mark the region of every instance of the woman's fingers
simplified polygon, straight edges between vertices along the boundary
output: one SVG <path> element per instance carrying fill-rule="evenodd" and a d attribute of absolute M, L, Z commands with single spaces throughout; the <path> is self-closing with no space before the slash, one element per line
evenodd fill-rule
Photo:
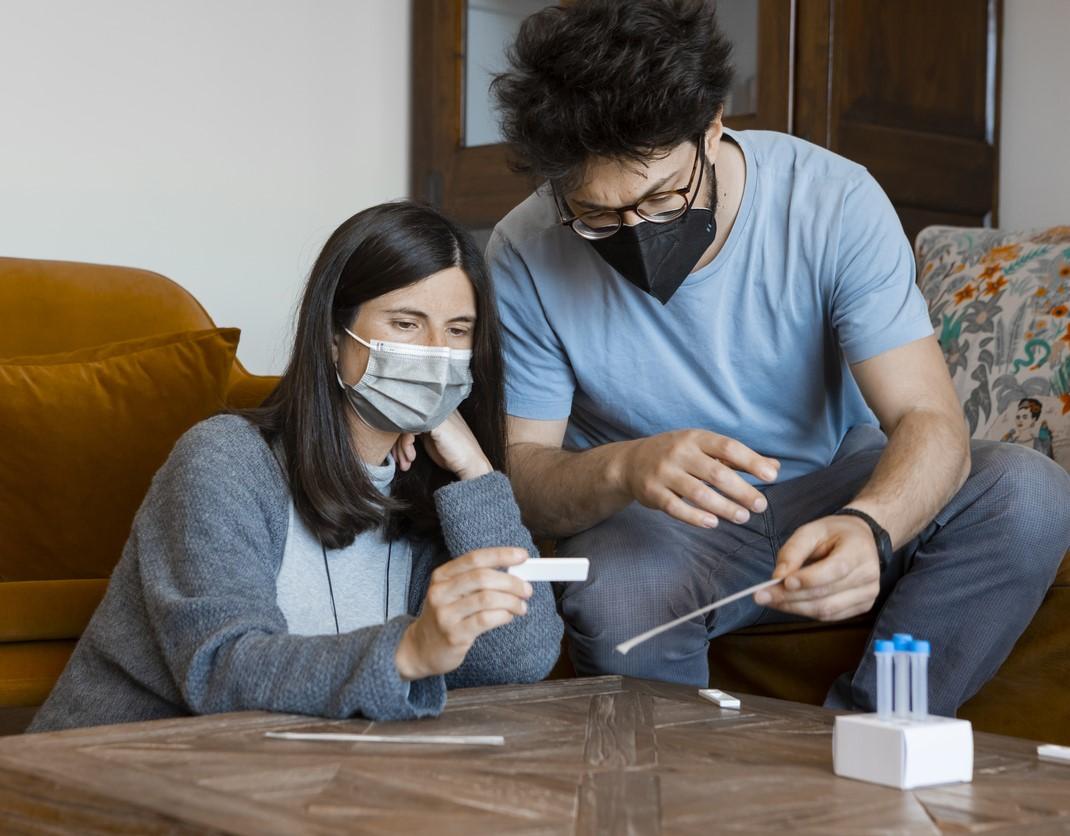
<path fill-rule="evenodd" d="M 474 550 L 439 566 L 432 574 L 431 580 L 433 584 L 443 582 L 458 575 L 480 568 L 505 568 L 523 563 L 530 556 L 526 550 L 519 548 L 509 548 L 504 547 Z"/>
<path fill-rule="evenodd" d="M 463 640 L 470 644 L 482 634 L 512 621 L 516 616 L 513 612 L 502 609 L 496 610 L 483 610 L 472 615 L 463 620 L 458 626 L 458 632 L 463 635 Z"/>
<path fill-rule="evenodd" d="M 530 598 L 533 593 L 532 585 L 525 580 L 495 569 L 483 568 L 470 571 L 434 584 L 428 589 L 427 598 L 432 607 L 440 609 L 447 607 L 460 598 L 477 594 L 485 590 L 506 593 L 523 600 Z"/>
<path fill-rule="evenodd" d="M 497 569 L 480 568 L 453 577 L 441 584 L 453 599 L 485 589 L 506 592 L 522 598 L 529 598 L 533 592 L 531 584 L 525 580 Z"/>
<path fill-rule="evenodd" d="M 399 437 L 394 447 L 394 455 L 398 465 L 403 472 L 409 470 L 414 462 L 416 457 L 415 435 L 410 433 L 403 433 Z"/>
<path fill-rule="evenodd" d="M 439 623 L 443 629 L 448 629 L 482 611 L 503 610 L 519 617 L 527 613 L 528 606 L 525 600 L 510 593 L 494 590 L 482 590 L 459 598 L 440 610 Z"/>

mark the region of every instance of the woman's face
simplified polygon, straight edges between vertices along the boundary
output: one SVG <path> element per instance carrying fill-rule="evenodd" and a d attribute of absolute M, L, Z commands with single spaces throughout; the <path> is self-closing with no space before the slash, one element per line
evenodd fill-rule
<path fill-rule="evenodd" d="M 471 350 L 476 322 L 476 298 L 474 289 L 466 274 L 458 267 L 450 267 L 412 285 L 370 300 L 361 306 L 348 329 L 365 341 L 379 340 L 400 343 Z M 344 333 L 336 338 L 336 357 L 341 378 L 348 384 L 355 384 L 362 377 L 367 365 L 370 350 Z"/>

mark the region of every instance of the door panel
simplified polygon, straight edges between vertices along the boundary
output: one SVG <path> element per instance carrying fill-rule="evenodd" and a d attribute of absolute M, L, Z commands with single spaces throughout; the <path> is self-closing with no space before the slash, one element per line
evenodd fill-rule
<path fill-rule="evenodd" d="M 998 178 L 998 30 L 1000 6 L 994 0 L 799 0 L 800 47 L 796 113 L 798 134 L 866 166 L 889 195 L 911 240 L 929 221 L 981 226 L 995 221 Z"/>

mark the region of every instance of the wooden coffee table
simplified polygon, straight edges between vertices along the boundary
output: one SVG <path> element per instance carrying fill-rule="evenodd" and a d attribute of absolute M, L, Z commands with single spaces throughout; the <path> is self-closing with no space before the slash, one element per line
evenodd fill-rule
<path fill-rule="evenodd" d="M 783 701 L 744 696 L 741 711 L 723 710 L 699 698 L 694 688 L 611 677 L 452 692 L 446 712 L 436 720 L 387 724 L 252 712 L 151 722 L 0 739 L 0 832 L 318 834 L 343 832 L 465 834 L 484 833 L 813 833 L 1070 832 L 1070 767 L 1036 761 L 1034 742 L 977 733 L 974 783 L 907 792 L 836 778 L 831 765 L 832 711 Z M 505 735 L 506 746 L 485 748 L 279 741 L 263 738 L 265 730 L 299 730 L 406 735 L 411 733 Z"/>

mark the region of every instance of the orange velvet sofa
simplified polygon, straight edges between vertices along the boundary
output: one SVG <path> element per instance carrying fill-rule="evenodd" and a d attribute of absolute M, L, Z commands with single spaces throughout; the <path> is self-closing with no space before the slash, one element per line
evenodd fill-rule
<path fill-rule="evenodd" d="M 119 267 L 0 258 L 0 309 L 6 313 L 0 333 L 0 358 L 56 352 L 161 333 L 214 327 L 210 317 L 190 294 L 159 274 Z M 44 581 L 31 578 L 0 584 L 0 709 L 20 712 L 5 730 L 16 731 L 28 722 L 34 707 L 44 700 L 107 586 L 107 578 L 86 577 Z M 978 729 L 1070 744 L 1070 703 L 1065 690 L 1070 674 L 1070 554 L 1040 610 L 997 675 L 961 711 Z M 741 693 L 759 694 L 819 704 L 834 677 L 855 665 L 866 644 L 870 621 L 862 617 L 838 624 L 805 623 L 751 628 L 713 641 L 710 649 L 711 677 L 716 687 Z M 227 402 L 236 408 L 258 404 L 270 393 L 278 378 L 253 376 L 235 360 Z M 566 649 L 552 677 L 572 675 Z"/>
<path fill-rule="evenodd" d="M 53 261 L 0 258 L 0 309 L 4 325 L 0 330 L 0 358 L 57 354 L 105 344 L 174 332 L 208 330 L 215 325 L 197 300 L 173 281 L 152 272 L 128 268 Z M 28 721 L 30 710 L 44 701 L 105 590 L 108 580 L 87 571 L 83 576 L 57 580 L 39 569 L 33 553 L 20 556 L 17 580 L 0 579 L 0 707 L 29 709 L 12 713 Z M 252 375 L 235 359 L 227 386 L 226 406 L 243 407 L 259 404 L 274 387 L 278 378 Z"/>

